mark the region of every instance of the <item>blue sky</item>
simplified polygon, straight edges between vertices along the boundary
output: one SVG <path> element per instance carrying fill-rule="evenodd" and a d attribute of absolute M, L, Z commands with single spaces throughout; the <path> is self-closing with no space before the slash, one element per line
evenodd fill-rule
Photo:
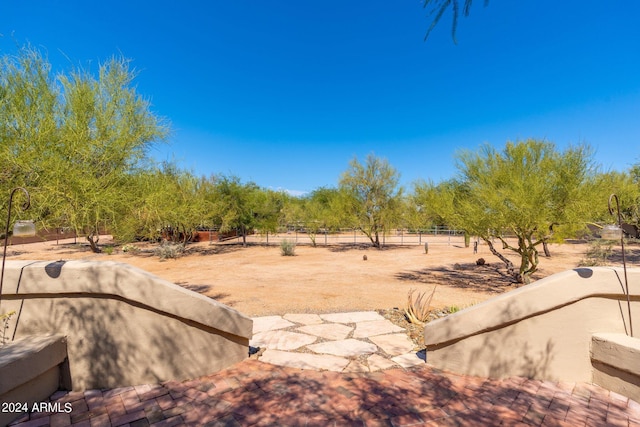
<path fill-rule="evenodd" d="M 419 179 L 443 180 L 455 176 L 455 152 L 460 149 L 476 149 L 485 142 L 501 148 L 508 139 L 543 138 L 563 147 L 586 142 L 596 150 L 595 161 L 606 169 L 623 170 L 640 159 L 640 2 L 636 0 L 599 1 L 591 0 L 492 0 L 485 9 L 483 0 L 475 0 L 469 18 L 459 18 L 456 46 L 451 39 L 451 13 L 446 14 L 426 42 L 422 41 L 431 21 L 420 0 L 320 1 L 151 1 L 3 0 L 0 6 L 0 54 L 16 52 L 16 45 L 30 44 L 45 52 L 57 72 L 79 65 L 91 69 L 115 54 L 130 58 L 139 75 L 136 81 L 138 91 L 152 102 L 153 111 L 171 121 L 172 133 L 167 144 L 156 147 L 151 153 L 159 160 L 174 160 L 197 174 L 232 174 L 270 188 L 304 193 L 322 186 L 335 186 L 351 159 L 373 153 L 388 160 L 400 173 L 405 187 Z"/>

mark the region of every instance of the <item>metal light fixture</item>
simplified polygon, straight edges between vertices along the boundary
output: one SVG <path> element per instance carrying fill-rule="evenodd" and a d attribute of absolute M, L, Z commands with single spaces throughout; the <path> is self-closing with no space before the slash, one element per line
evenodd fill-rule
<path fill-rule="evenodd" d="M 22 191 L 26 196 L 26 200 L 22 206 L 23 211 L 27 210 L 30 206 L 30 196 L 27 190 L 22 187 L 16 187 L 11 191 L 8 208 L 6 225 L 4 239 L 4 245 L 1 270 L 0 273 L 0 301 L 2 297 L 2 290 L 4 275 L 7 245 L 8 242 L 12 203 L 14 195 L 18 190 Z M 13 229 L 13 235 L 16 237 L 22 237 L 35 236 L 36 232 L 33 221 L 17 221 Z"/>

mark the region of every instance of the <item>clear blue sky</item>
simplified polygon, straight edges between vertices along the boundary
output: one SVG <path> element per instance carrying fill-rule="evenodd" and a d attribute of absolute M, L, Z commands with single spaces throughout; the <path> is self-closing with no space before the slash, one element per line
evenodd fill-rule
<path fill-rule="evenodd" d="M 470 16 L 459 20 L 456 46 L 451 39 L 451 13 L 446 14 L 426 42 L 422 40 L 431 21 L 420 0 L 322 1 L 153 1 L 3 0 L 0 4 L 0 54 L 11 53 L 27 42 L 47 53 L 55 69 L 62 72 L 74 64 L 90 68 L 116 54 L 130 58 L 138 71 L 137 88 L 152 103 L 154 112 L 169 119 L 173 130 L 168 145 L 158 146 L 152 153 L 158 160 L 174 160 L 197 174 L 228 173 L 269 188 L 303 192 L 323 186 L 334 186 L 352 158 L 364 159 L 369 152 L 385 158 L 400 172 L 405 186 L 418 179 L 444 180 L 455 175 L 454 155 L 457 149 L 475 149 L 486 142 L 501 148 L 508 139 L 545 138 L 563 148 L 569 144 L 588 143 L 596 150 L 595 160 L 605 169 L 625 170 L 640 157 L 640 0 L 597 1 L 593 0 L 492 0 L 485 9 L 483 0 L 475 0 Z"/>

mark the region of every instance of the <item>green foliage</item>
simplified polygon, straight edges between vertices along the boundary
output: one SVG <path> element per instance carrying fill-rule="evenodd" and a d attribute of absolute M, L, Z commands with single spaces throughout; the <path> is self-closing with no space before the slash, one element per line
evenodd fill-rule
<path fill-rule="evenodd" d="M 456 305 L 452 305 L 447 308 L 447 309 L 450 314 L 453 314 L 461 310 L 462 309 L 458 306 Z"/>
<path fill-rule="evenodd" d="M 213 190 L 211 181 L 195 177 L 192 173 L 182 170 L 172 163 L 164 163 L 159 167 L 151 168 L 137 174 L 135 178 L 136 186 L 132 189 L 131 202 L 128 207 L 129 215 L 121 221 L 118 231 L 119 237 L 125 241 L 131 241 L 137 239 L 147 239 L 154 240 L 163 237 L 174 242 L 186 243 L 198 226 L 210 225 L 213 205 L 209 197 Z"/>
<path fill-rule="evenodd" d="M 295 241 L 287 239 L 283 239 L 280 243 L 280 248 L 282 257 L 283 256 L 295 256 L 295 251 L 296 245 Z"/>
<path fill-rule="evenodd" d="M 7 166 L 0 180 L 0 186 L 5 191 L 12 186 L 21 185 L 32 190 L 32 213 L 44 227 L 67 226 L 86 234 L 93 251 L 98 252 L 97 237 L 102 228 L 117 229 L 118 224 L 128 213 L 129 199 L 134 183 L 131 178 L 141 166 L 150 145 L 166 136 L 166 128 L 162 121 L 150 111 L 150 104 L 137 93 L 133 84 L 135 72 L 130 69 L 128 60 L 114 58 L 100 65 L 96 75 L 80 69 L 74 69 L 65 74 L 52 74 L 50 65 L 36 50 L 25 48 L 16 56 L 3 55 L 0 64 L 0 136 L 1 142 L 0 161 Z"/>
<path fill-rule="evenodd" d="M 243 238 L 243 245 L 246 245 L 246 239 L 247 235 L 257 229 L 268 231 L 275 231 L 277 227 L 279 218 L 284 204 L 284 196 L 277 192 L 263 190 L 254 182 L 242 183 L 238 177 L 223 177 L 216 179 L 213 194 L 213 210 L 214 222 L 220 225 L 221 232 L 236 229 L 240 232 Z"/>
<path fill-rule="evenodd" d="M 618 172 L 612 171 L 599 174 L 594 177 L 592 186 L 594 197 L 598 202 L 592 205 L 592 211 L 591 220 L 595 222 L 612 223 L 617 223 L 617 217 L 614 217 L 609 213 L 607 201 L 612 192 L 617 195 L 620 203 L 620 209 L 623 221 L 632 224 L 640 224 L 640 182 L 634 176 L 633 168 L 627 172 Z"/>
<path fill-rule="evenodd" d="M 511 262 L 493 247 L 492 239 L 500 240 L 503 248 L 516 252 L 520 257 L 520 268 L 511 272 L 519 282 L 527 283 L 531 274 L 538 269 L 538 247 L 545 242 L 575 235 L 576 231 L 585 227 L 585 223 L 590 218 L 593 204 L 593 170 L 590 163 L 591 151 L 585 146 L 573 147 L 559 153 L 553 144 L 545 141 L 528 140 L 515 143 L 508 142 L 501 153 L 487 144 L 476 152 L 464 151 L 459 153 L 457 166 L 460 172 L 460 178 L 437 185 L 423 183 L 416 185 L 415 196 L 421 206 L 435 217 L 440 218 L 452 227 L 480 237 L 486 242 L 492 252 L 503 260 L 508 268 L 512 269 Z M 510 245 L 504 237 L 505 233 L 515 235 L 519 243 L 515 246 Z"/>
<path fill-rule="evenodd" d="M 341 216 L 340 192 L 336 189 L 322 187 L 303 198 L 290 200 L 286 209 L 285 221 L 289 224 L 301 224 L 304 228 L 313 245 L 316 246 L 316 238 L 319 233 L 339 228 Z"/>
<path fill-rule="evenodd" d="M 401 210 L 403 205 L 402 200 L 402 189 L 398 187 L 399 173 L 384 159 L 380 159 L 371 154 L 366 159 L 365 164 L 360 164 L 356 158 L 350 162 L 350 168 L 342 174 L 340 181 L 340 203 L 345 217 L 351 219 L 370 240 L 373 246 L 379 248 L 380 244 L 379 235 L 400 222 Z"/>

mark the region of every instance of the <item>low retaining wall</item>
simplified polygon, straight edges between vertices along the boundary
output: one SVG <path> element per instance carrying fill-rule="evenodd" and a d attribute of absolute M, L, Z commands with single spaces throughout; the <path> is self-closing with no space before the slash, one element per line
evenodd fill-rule
<path fill-rule="evenodd" d="M 592 335 L 599 333 L 611 333 L 626 334 L 629 330 L 626 297 L 623 291 L 624 277 L 622 268 L 597 267 L 576 269 L 553 275 L 513 291 L 498 296 L 447 317 L 428 323 L 425 327 L 425 342 L 427 350 L 427 362 L 437 367 L 465 374 L 496 378 L 519 376 L 539 379 L 592 382 L 592 367 L 590 353 Z M 632 318 L 635 335 L 640 334 L 640 269 L 628 269 L 629 288 L 632 300 Z"/>
<path fill-rule="evenodd" d="M 592 336 L 591 357 L 593 369 L 593 382 L 605 388 L 629 397 L 640 403 L 640 339 L 618 334 L 603 333 Z"/>
<path fill-rule="evenodd" d="M 248 356 L 248 344 L 252 334 L 252 320 L 236 311 L 209 298 L 163 280 L 144 271 L 123 263 L 79 261 L 59 262 L 27 261 L 7 261 L 0 313 L 15 310 L 17 314 L 12 318 L 8 335 L 16 339 L 28 336 L 54 333 L 66 335 L 72 388 L 78 390 L 97 388 L 109 388 L 170 380 L 182 380 L 212 373 L 242 360 Z"/>
<path fill-rule="evenodd" d="M 0 426 L 6 425 L 24 412 L 28 412 L 32 409 L 34 404 L 39 404 L 46 401 L 55 391 L 61 388 L 68 388 L 69 375 L 68 371 L 66 337 L 55 334 L 54 336 L 35 336 L 16 341 L 0 347 L 0 404 L 4 406 L 0 410 Z"/>

